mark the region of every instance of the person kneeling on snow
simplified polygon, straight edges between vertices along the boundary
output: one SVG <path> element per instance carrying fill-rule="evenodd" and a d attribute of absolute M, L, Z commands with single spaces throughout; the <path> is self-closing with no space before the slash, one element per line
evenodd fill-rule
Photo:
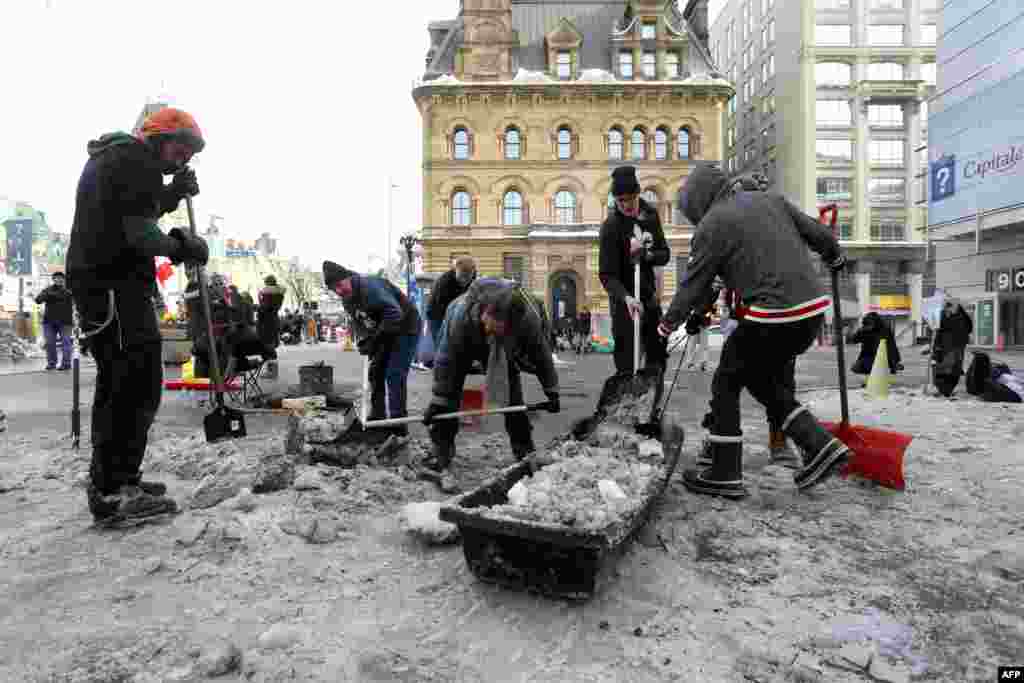
<path fill-rule="evenodd" d="M 384 278 L 360 275 L 330 261 L 323 261 L 323 272 L 327 288 L 340 296 L 356 337 L 359 353 L 370 358 L 371 408 L 369 421 L 407 417 L 407 392 L 408 376 L 418 343 L 421 320 L 417 309 L 397 287 Z M 404 436 L 409 433 L 405 424 L 389 429 L 394 434 Z"/>
<path fill-rule="evenodd" d="M 809 489 L 837 471 L 848 458 L 848 448 L 823 428 L 805 407 L 799 404 L 784 377 L 790 362 L 810 348 L 820 329 L 831 298 L 825 295 L 808 253 L 808 246 L 823 257 L 833 270 L 841 269 L 846 262 L 831 231 L 775 193 L 745 190 L 743 181 L 728 182 L 718 167 L 708 164 L 693 170 L 680 194 L 680 208 L 696 227 L 686 272 L 658 331 L 667 337 L 694 311 L 701 312 L 714 295 L 713 280 L 719 275 L 727 288 L 740 294 L 738 327 L 725 341 L 713 381 L 709 443 L 710 466 L 684 471 L 684 485 L 692 492 L 738 499 L 748 495 L 742 479 L 742 445 L 740 393 L 745 388 L 767 408 L 770 423 L 778 424 L 803 453 L 803 467 L 793 475 L 799 489 Z"/>
<path fill-rule="evenodd" d="M 558 376 L 554 367 L 545 318 L 532 297 L 513 281 L 497 278 L 483 278 L 475 281 L 466 292 L 449 305 L 442 327 L 435 358 L 433 397 L 424 416 L 424 423 L 429 426 L 433 449 L 431 456 L 422 463 L 421 474 L 428 478 L 441 477 L 454 457 L 459 421 L 454 419 L 434 420 L 437 415 L 457 411 L 460 407 L 465 379 L 475 361 L 483 362 L 487 369 L 488 400 L 499 408 L 523 405 L 523 393 L 520 369 L 537 376 L 549 401 L 548 410 L 554 414 L 560 411 Z M 505 414 L 505 424 L 514 456 L 520 460 L 535 450 L 529 418 L 525 411 Z"/>
<path fill-rule="evenodd" d="M 903 369 L 900 352 L 896 344 L 895 336 L 890 327 L 886 324 L 878 313 L 869 312 L 862 319 L 860 328 L 850 337 L 850 344 L 861 343 L 861 350 L 858 358 L 851 369 L 853 373 L 870 376 L 881 341 L 885 339 L 889 370 L 892 375 Z"/>

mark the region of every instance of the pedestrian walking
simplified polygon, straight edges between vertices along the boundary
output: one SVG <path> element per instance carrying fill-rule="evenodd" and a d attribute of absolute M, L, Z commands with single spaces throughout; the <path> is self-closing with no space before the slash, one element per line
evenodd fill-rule
<path fill-rule="evenodd" d="M 353 330 L 358 338 L 357 346 L 359 353 L 369 358 L 370 367 L 371 403 L 370 421 L 406 417 L 408 376 L 416 350 L 421 323 L 417 309 L 401 290 L 384 278 L 361 275 L 330 261 L 323 261 L 323 272 L 327 288 L 342 298 L 345 310 L 351 320 Z M 403 436 L 408 434 L 407 425 L 390 428 L 393 433 Z"/>
<path fill-rule="evenodd" d="M 125 133 L 111 133 L 89 143 L 87 160 L 78 184 L 66 266 L 68 284 L 80 316 L 82 330 L 97 365 L 97 376 L 92 412 L 92 459 L 87 492 L 90 510 L 98 522 L 113 522 L 177 511 L 176 503 L 166 496 L 165 484 L 141 480 L 140 469 L 150 429 L 159 408 L 162 389 L 161 338 L 152 299 L 157 287 L 154 257 L 169 257 L 173 263 L 206 264 L 209 255 L 206 242 L 177 228 L 164 235 L 156 223 L 159 216 L 175 209 L 182 198 L 199 194 L 195 174 L 185 166 L 205 145 L 200 129 L 191 115 L 176 108 L 166 108 L 148 116 L 136 137 Z M 164 186 L 163 175 L 174 175 L 170 184 Z"/>
<path fill-rule="evenodd" d="M 59 368 L 63 372 L 71 369 L 72 336 L 71 332 L 73 324 L 73 304 L 71 292 L 65 287 L 65 278 L 63 272 L 55 272 L 52 276 L 52 283 L 35 298 L 36 303 L 45 305 L 43 317 L 43 325 L 47 360 L 46 371 L 57 370 L 57 353 L 56 346 L 58 339 L 61 344 L 61 360 Z"/>
<path fill-rule="evenodd" d="M 772 424 L 779 425 L 803 452 L 803 467 L 793 475 L 799 489 L 808 489 L 834 473 L 848 458 L 848 448 L 822 427 L 806 408 L 798 403 L 785 377 L 789 363 L 809 348 L 821 327 L 829 301 L 811 262 L 807 247 L 821 255 L 833 270 L 844 267 L 845 261 L 835 237 L 817 221 L 803 213 L 778 194 L 761 191 L 756 182 L 740 180 L 730 182 L 714 164 L 706 164 L 694 169 L 680 193 L 680 207 L 696 229 L 691 244 L 691 253 L 685 274 L 659 330 L 666 337 L 693 312 L 701 313 L 716 298 L 713 282 L 717 275 L 737 296 L 738 327 L 725 341 L 712 386 L 711 415 L 707 422 L 711 466 L 685 470 L 684 486 L 692 492 L 737 499 L 748 495 L 742 477 L 742 443 L 740 394 L 745 387 L 767 410 Z"/>
<path fill-rule="evenodd" d="M 613 170 L 611 189 L 615 204 L 601 228 L 599 242 L 599 278 L 610 298 L 615 367 L 619 374 L 632 374 L 640 369 L 634 367 L 634 319 L 640 318 L 642 351 L 646 358 L 645 366 L 654 372 L 663 371 L 667 356 L 667 340 L 659 336 L 658 331 L 661 309 L 658 299 L 654 268 L 668 264 L 670 252 L 657 210 L 640 197 L 641 188 L 636 176 L 636 167 L 624 166 Z M 635 291 L 634 268 L 638 263 L 640 267 L 640 291 Z"/>
<path fill-rule="evenodd" d="M 959 301 L 953 297 L 945 301 L 936 338 L 932 360 L 935 386 L 941 395 L 948 397 L 952 395 L 962 375 L 966 347 L 969 343 L 973 328 L 973 322 Z"/>
<path fill-rule="evenodd" d="M 444 475 L 455 455 L 455 440 L 459 427 L 458 420 L 432 421 L 436 415 L 459 410 L 465 379 L 476 361 L 486 367 L 488 400 L 499 408 L 524 404 L 521 370 L 537 376 L 549 402 L 548 411 L 555 413 L 560 411 L 558 374 L 555 369 L 549 342 L 549 324 L 534 298 L 513 281 L 497 278 L 479 278 L 448 307 L 436 352 L 432 400 L 424 416 L 424 423 L 429 426 L 433 449 L 430 457 L 422 463 L 427 475 Z M 535 450 L 530 421 L 524 412 L 505 414 L 505 425 L 513 455 L 520 460 Z"/>

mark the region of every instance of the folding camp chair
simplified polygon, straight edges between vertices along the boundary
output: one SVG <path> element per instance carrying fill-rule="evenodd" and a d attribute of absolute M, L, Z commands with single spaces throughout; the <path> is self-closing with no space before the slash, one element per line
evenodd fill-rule
<path fill-rule="evenodd" d="M 230 360 L 226 382 L 229 389 L 229 398 L 237 404 L 246 405 L 251 401 L 262 400 L 266 396 L 260 385 L 259 380 L 266 362 L 262 357 L 253 356 L 251 357 L 235 357 Z M 238 387 L 234 391 L 230 391 L 232 386 Z"/>

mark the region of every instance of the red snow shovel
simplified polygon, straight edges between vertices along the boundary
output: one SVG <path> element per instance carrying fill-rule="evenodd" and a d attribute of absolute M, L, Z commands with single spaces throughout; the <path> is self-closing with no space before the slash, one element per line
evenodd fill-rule
<path fill-rule="evenodd" d="M 831 277 L 834 313 L 834 341 L 837 353 L 842 422 L 838 423 L 821 422 L 823 426 L 844 443 L 853 452 L 842 472 L 843 477 L 854 474 L 878 483 L 882 486 L 901 491 L 906 488 L 903 473 L 903 459 L 905 451 L 914 437 L 902 433 L 850 424 L 847 390 L 842 318 L 840 306 L 839 273 L 833 269 Z M 830 226 L 835 230 L 838 212 L 835 203 L 819 209 L 822 221 L 826 214 L 831 212 Z"/>

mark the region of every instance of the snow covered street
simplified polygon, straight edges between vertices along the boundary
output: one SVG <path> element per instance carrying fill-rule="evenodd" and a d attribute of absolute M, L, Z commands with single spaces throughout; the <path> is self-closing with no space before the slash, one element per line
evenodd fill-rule
<path fill-rule="evenodd" d="M 1024 427 L 1017 406 L 932 398 L 898 387 L 887 400 L 868 401 L 857 391 L 851 397 L 852 422 L 913 433 L 906 460 L 907 492 L 896 493 L 854 481 L 832 481 L 811 494 L 796 495 L 787 471 L 770 465 L 765 448 L 747 447 L 746 474 L 753 496 L 739 504 L 689 495 L 675 477 L 655 516 L 587 604 L 571 605 L 481 584 L 472 577 L 457 546 L 429 547 L 403 532 L 398 513 L 405 503 L 444 499 L 434 486 L 405 477 L 408 452 L 376 467 L 344 469 L 298 465 L 259 494 L 249 492 L 261 463 L 283 454 L 283 428 L 239 442 L 207 447 L 196 429 L 158 425 L 145 468 L 192 508 L 165 524 L 103 532 L 91 529 L 81 487 L 89 448 L 72 454 L 65 436 L 50 432 L 4 436 L 0 502 L 1 520 L 0 676 L 5 680 L 144 681 L 198 680 L 221 666 L 249 680 L 494 681 L 822 681 L 991 680 L 997 665 L 1014 663 L 1024 650 L 1020 588 L 1024 575 L 1024 519 L 1019 491 L 1024 477 Z M 455 469 L 465 490 L 512 462 L 502 434 L 465 433 Z M 835 391 L 807 394 L 813 412 L 827 420 L 839 414 Z M 207 475 L 236 472 L 236 487 L 218 491 Z M 684 462 L 691 462 L 700 434 L 690 432 Z"/>

